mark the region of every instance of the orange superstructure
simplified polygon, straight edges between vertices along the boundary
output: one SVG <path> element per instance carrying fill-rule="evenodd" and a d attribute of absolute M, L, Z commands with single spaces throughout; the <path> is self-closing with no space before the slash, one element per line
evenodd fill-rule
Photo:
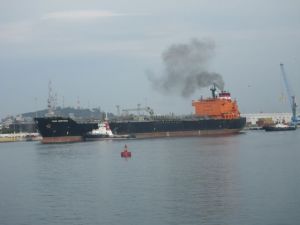
<path fill-rule="evenodd" d="M 210 98 L 204 99 L 200 99 L 192 102 L 192 106 L 196 107 L 195 108 L 195 115 L 201 117 L 220 119 L 235 119 L 240 117 L 240 113 L 237 104 L 236 100 L 232 101 L 231 98 L 230 93 L 225 91 L 221 91 L 217 96 L 216 94 L 216 90 L 215 86 L 211 89 L 212 93 L 212 97 Z"/>

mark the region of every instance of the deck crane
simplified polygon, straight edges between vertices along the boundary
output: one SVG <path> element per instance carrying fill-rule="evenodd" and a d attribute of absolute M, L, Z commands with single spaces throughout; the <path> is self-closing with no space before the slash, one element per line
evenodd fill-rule
<path fill-rule="evenodd" d="M 140 111 L 145 111 L 149 113 L 151 117 L 152 116 L 154 115 L 154 111 L 149 107 L 147 107 L 141 108 L 139 104 L 138 103 L 138 107 L 137 108 L 127 109 L 123 109 L 122 111 L 127 115 L 128 115 L 130 111 L 138 111 L 136 112 L 140 113 Z"/>
<path fill-rule="evenodd" d="M 297 120 L 296 111 L 297 105 L 295 101 L 295 96 L 290 86 L 285 72 L 284 65 L 282 62 L 280 65 L 282 77 L 283 77 L 284 83 L 287 93 L 290 104 L 292 111 L 292 117 L 291 121 L 293 125 L 295 125 L 297 124 Z"/>

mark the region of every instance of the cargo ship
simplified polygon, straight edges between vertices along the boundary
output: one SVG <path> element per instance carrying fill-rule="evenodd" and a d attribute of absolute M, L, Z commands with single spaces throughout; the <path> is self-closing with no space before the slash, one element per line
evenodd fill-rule
<path fill-rule="evenodd" d="M 213 135 L 221 135 L 239 133 L 244 127 L 246 123 L 246 118 L 241 117 L 236 101 L 232 100 L 229 92 L 223 91 L 217 94 L 216 86 L 211 88 L 212 96 L 209 98 L 193 101 L 192 105 L 195 109 L 195 113 L 190 116 L 181 117 L 167 116 L 155 116 L 152 110 L 146 110 L 150 113 L 150 117 L 146 117 L 137 119 L 119 118 L 109 121 L 109 125 L 106 121 L 102 123 L 84 122 L 76 121 L 68 117 L 47 116 L 47 117 L 35 118 L 36 126 L 42 137 L 41 143 L 57 143 L 76 142 L 90 140 L 113 139 L 141 138 L 158 137 L 194 136 Z"/>
<path fill-rule="evenodd" d="M 222 135 L 238 133 L 245 127 L 246 122 L 246 118 L 240 116 L 238 106 L 236 101 L 231 99 L 230 93 L 225 91 L 220 91 L 218 94 L 215 85 L 211 89 L 212 96 L 205 99 L 202 98 L 192 102 L 192 106 L 196 109 L 193 115 L 180 118 L 179 117 L 151 116 L 142 120 L 134 120 L 122 119 L 110 121 L 110 128 L 114 134 L 123 135 L 132 135 L 138 138 L 161 137 L 199 136 L 209 135 Z"/>
<path fill-rule="evenodd" d="M 64 117 L 50 116 L 52 117 L 47 117 L 35 118 L 35 123 L 38 130 L 42 137 L 41 142 L 46 144 L 49 143 L 60 143 L 75 142 L 79 142 L 84 140 L 84 135 L 93 130 L 98 128 L 98 123 L 88 122 L 79 122 L 74 120 L 70 118 Z"/>

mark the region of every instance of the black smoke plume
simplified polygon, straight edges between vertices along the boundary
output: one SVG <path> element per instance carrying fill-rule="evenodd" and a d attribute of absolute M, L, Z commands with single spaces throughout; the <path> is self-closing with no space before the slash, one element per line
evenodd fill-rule
<path fill-rule="evenodd" d="M 214 54 L 214 42 L 210 40 L 204 40 L 192 39 L 188 44 L 173 44 L 168 49 L 163 52 L 162 56 L 164 64 L 164 71 L 162 77 L 156 79 L 152 71 L 147 71 L 148 77 L 153 87 L 157 90 L 164 93 L 178 93 L 184 97 L 188 97 L 198 89 L 213 85 L 214 84 L 222 91 L 224 87 L 224 82 L 221 75 L 214 72 L 208 72 L 207 65 Z"/>

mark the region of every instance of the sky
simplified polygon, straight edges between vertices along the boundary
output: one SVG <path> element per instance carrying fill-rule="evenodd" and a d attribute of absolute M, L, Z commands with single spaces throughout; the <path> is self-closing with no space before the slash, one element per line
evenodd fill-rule
<path fill-rule="evenodd" d="M 189 43 L 192 39 L 207 40 L 214 44 L 213 55 L 206 64 L 207 70 L 220 74 L 223 78 L 226 90 L 230 91 L 233 98 L 237 100 L 241 113 L 262 112 L 290 112 L 279 64 L 284 63 L 290 85 L 300 106 L 300 12 L 300 1 L 296 0 L 229 0 L 225 1 L 213 0 L 135 0 L 128 1 L 116 0 L 105 1 L 98 0 L 15 0 L 1 1 L 0 10 L 0 118 L 21 113 L 47 108 L 48 84 L 51 79 L 53 92 L 57 94 L 57 105 L 77 107 L 78 99 L 81 107 L 99 108 L 107 112 L 117 113 L 116 104 L 122 109 L 136 108 L 138 104 L 150 106 L 156 114 L 185 114 L 193 112 L 191 100 L 210 95 L 208 88 L 197 89 L 191 95 L 183 97 L 178 93 L 163 93 L 154 88 L 146 73 L 151 70 L 157 79 L 164 76 L 165 68 L 163 54 L 170 46 Z"/>

